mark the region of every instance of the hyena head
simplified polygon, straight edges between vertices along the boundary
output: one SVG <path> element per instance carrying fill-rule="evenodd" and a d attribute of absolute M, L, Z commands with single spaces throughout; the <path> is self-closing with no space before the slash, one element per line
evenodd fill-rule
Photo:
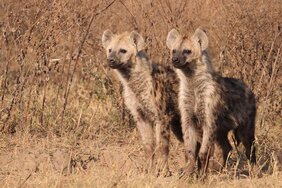
<path fill-rule="evenodd" d="M 108 66 L 113 69 L 120 69 L 124 67 L 131 66 L 134 61 L 133 60 L 136 56 L 138 52 L 144 50 L 145 48 L 145 44 L 144 40 L 141 35 L 134 31 L 130 33 L 126 32 L 122 34 L 116 35 L 118 34 L 113 34 L 110 30 L 106 30 L 103 34 L 102 39 L 102 44 L 106 51 L 107 55 Z"/>
<path fill-rule="evenodd" d="M 203 52 L 207 49 L 208 45 L 208 38 L 205 32 L 202 30 L 198 28 L 195 32 L 190 38 L 181 36 L 177 30 L 173 29 L 169 32 L 167 37 L 166 44 L 169 49 L 170 49 L 171 53 L 171 58 L 173 66 L 178 69 L 191 68 L 195 67 L 196 63 L 200 60 L 201 60 Z"/>

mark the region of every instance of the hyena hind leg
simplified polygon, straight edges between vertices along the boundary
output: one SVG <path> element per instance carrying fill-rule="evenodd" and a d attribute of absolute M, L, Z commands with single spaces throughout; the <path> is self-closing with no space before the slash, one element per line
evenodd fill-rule
<path fill-rule="evenodd" d="M 251 165 L 255 165 L 256 163 L 256 149 L 254 143 L 255 142 L 254 131 L 252 130 L 244 130 L 239 128 L 235 130 L 235 136 L 238 143 L 242 142 L 243 145 L 245 149 L 245 153 L 248 160 L 250 161 Z"/>
<path fill-rule="evenodd" d="M 254 135 L 252 134 L 245 133 L 244 135 L 243 133 L 242 140 L 242 144 L 244 145 L 245 149 L 245 153 L 247 158 L 253 166 L 254 165 L 256 164 L 256 149 L 254 144 L 255 140 Z"/>
<path fill-rule="evenodd" d="M 228 132 L 224 131 L 218 131 L 217 134 L 215 146 L 215 149 L 212 163 L 211 163 L 210 167 L 212 171 L 221 172 L 225 165 L 229 154 L 232 149 L 232 147 L 228 139 Z"/>
<path fill-rule="evenodd" d="M 162 173 L 166 176 L 170 175 L 169 174 L 168 161 L 169 148 L 170 132 L 169 124 L 168 124 L 164 122 L 157 122 L 156 125 L 156 156 L 157 162 L 156 171 L 157 169 L 158 173 Z"/>
<path fill-rule="evenodd" d="M 179 141 L 182 142 L 184 142 L 183 138 L 183 134 L 181 124 L 180 115 L 174 115 L 171 120 L 170 123 L 170 128 L 171 130 Z"/>

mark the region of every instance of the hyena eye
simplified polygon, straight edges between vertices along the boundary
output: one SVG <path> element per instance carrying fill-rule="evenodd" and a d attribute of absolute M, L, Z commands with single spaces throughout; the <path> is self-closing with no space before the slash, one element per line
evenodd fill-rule
<path fill-rule="evenodd" d="M 109 51 L 110 54 L 112 51 L 112 49 L 107 50 Z"/>
<path fill-rule="evenodd" d="M 175 48 L 174 50 L 173 48 L 172 53 L 175 54 L 176 52 Z"/>
<path fill-rule="evenodd" d="M 183 49 L 183 54 L 186 55 L 192 54 L 190 53 L 193 51 L 186 49 L 184 51 Z"/>
<path fill-rule="evenodd" d="M 124 54 L 128 51 L 127 50 L 123 49 L 120 49 L 119 52 Z"/>

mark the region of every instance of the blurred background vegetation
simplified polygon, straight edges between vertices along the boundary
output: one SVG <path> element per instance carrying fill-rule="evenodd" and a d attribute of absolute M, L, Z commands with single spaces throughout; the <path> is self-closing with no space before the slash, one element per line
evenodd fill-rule
<path fill-rule="evenodd" d="M 181 33 L 190 34 L 199 26 L 203 27 L 208 33 L 210 41 L 210 51 L 214 65 L 222 75 L 243 79 L 252 89 L 256 95 L 259 111 L 257 119 L 257 128 L 266 127 L 281 126 L 282 112 L 282 64 L 281 60 L 282 28 L 282 1 L 263 0 L 253 1 L 207 0 L 194 1 L 150 0 L 116 0 L 112 1 L 70 0 L 65 1 L 47 0 L 40 1 L 30 0 L 22 1 L 16 0 L 5 0 L 0 2 L 0 122 L 2 132 L 10 133 L 21 132 L 39 133 L 45 135 L 49 131 L 59 135 L 73 130 L 82 136 L 86 130 L 88 135 L 96 136 L 100 129 L 110 127 L 109 131 L 116 128 L 130 127 L 131 123 L 120 95 L 120 86 L 106 66 L 106 57 L 101 45 L 101 34 L 106 29 L 110 29 L 117 33 L 125 31 L 137 30 L 145 37 L 149 54 L 155 62 L 165 64 L 169 63 L 169 51 L 165 45 L 166 35 L 170 29 L 177 28 Z"/>

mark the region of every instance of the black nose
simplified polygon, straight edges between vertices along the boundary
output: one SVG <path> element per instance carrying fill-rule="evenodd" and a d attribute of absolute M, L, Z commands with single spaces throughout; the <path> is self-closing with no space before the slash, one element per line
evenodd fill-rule
<path fill-rule="evenodd" d="M 109 63 L 115 63 L 115 59 L 109 59 L 109 61 L 108 59 Z"/>
<path fill-rule="evenodd" d="M 172 57 L 172 62 L 174 63 L 178 63 L 179 62 L 179 58 L 177 57 Z"/>

